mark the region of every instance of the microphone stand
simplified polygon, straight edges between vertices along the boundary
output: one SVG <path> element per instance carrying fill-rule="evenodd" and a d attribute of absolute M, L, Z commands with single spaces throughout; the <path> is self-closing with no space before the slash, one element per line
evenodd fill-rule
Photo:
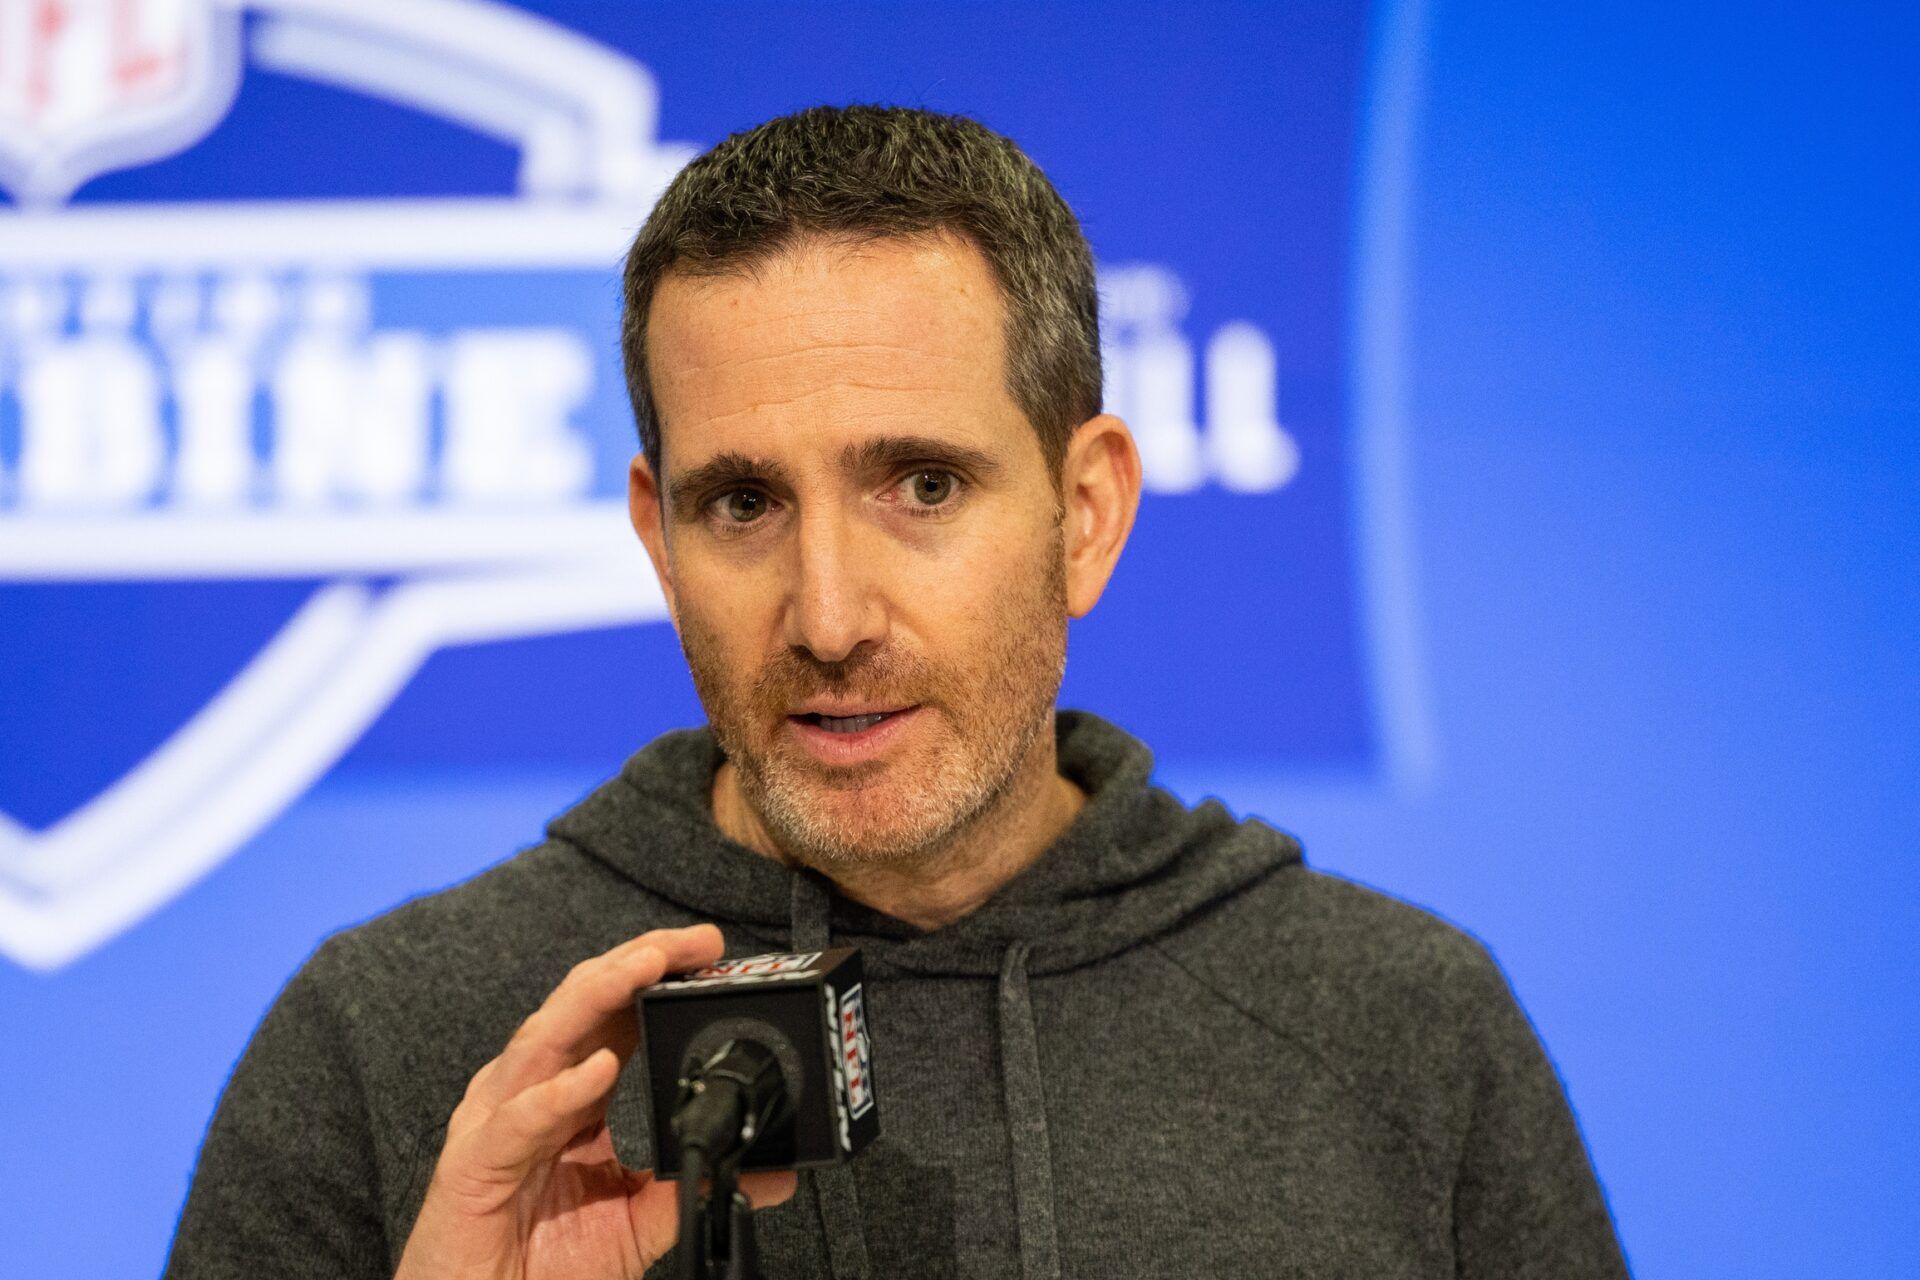
<path fill-rule="evenodd" d="M 763 1045 L 745 1038 L 731 1041 L 684 1079 L 673 1123 L 681 1145 L 680 1200 L 681 1280 L 762 1280 L 749 1198 L 739 1190 L 740 1164 L 762 1134 L 791 1119 L 791 1103 L 781 1068 L 772 1052 Z M 700 1194 L 703 1175 L 712 1183 L 706 1195 Z"/>
<path fill-rule="evenodd" d="M 712 1172 L 709 1194 L 700 1196 L 697 1177 L 683 1176 L 682 1197 L 697 1199 L 690 1232 L 682 1236 L 689 1258 L 681 1273 L 693 1280 L 764 1280 L 760 1267 L 750 1201 L 738 1188 L 738 1155 L 719 1161 Z"/>

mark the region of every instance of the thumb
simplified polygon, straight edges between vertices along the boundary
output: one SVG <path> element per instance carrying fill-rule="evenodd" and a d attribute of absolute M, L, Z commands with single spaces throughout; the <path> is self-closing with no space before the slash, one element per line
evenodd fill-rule
<path fill-rule="evenodd" d="M 784 1203 L 794 1195 L 797 1188 L 797 1175 L 791 1171 L 743 1174 L 740 1179 L 740 1186 L 756 1210 Z"/>

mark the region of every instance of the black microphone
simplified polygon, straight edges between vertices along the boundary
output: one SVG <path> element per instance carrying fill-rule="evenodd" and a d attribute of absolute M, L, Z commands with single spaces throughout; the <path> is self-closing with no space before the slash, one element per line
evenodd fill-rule
<path fill-rule="evenodd" d="M 648 988 L 636 1003 L 652 1102 L 656 1174 L 680 1179 L 679 1274 L 686 1280 L 760 1280 L 749 1203 L 737 1186 L 741 1171 L 807 1167 L 847 1160 L 876 1138 L 879 1124 L 859 953 L 853 948 L 727 961 Z M 711 1180 L 711 1194 L 702 1197 L 702 1180 Z"/>
<path fill-rule="evenodd" d="M 720 1161 L 737 1161 L 739 1171 L 784 1170 L 839 1163 L 862 1151 L 878 1134 L 879 1124 L 861 959 L 855 948 L 731 959 L 657 984 L 640 993 L 636 1002 L 642 1045 L 636 1057 L 648 1071 L 656 1175 L 680 1177 L 686 1149 L 697 1144 L 706 1157 L 706 1174 Z"/>
<path fill-rule="evenodd" d="M 683 1078 L 672 1121 L 673 1133 L 683 1154 L 698 1150 L 709 1168 L 722 1161 L 740 1159 L 763 1134 L 773 1133 L 792 1118 L 792 1105 L 784 1073 L 774 1050 L 755 1038 L 729 1039 L 710 1059 L 697 1065 Z"/>
<path fill-rule="evenodd" d="M 792 1110 L 784 1075 L 774 1051 L 756 1039 L 730 1039 L 707 1060 L 696 1064 L 683 1079 L 671 1126 L 680 1148 L 682 1169 L 678 1192 L 680 1231 L 680 1274 L 684 1280 L 761 1280 L 748 1202 L 737 1186 L 740 1161 L 758 1140 L 791 1118 Z M 703 1200 L 700 1186 L 704 1173 L 712 1173 L 713 1195 Z"/>

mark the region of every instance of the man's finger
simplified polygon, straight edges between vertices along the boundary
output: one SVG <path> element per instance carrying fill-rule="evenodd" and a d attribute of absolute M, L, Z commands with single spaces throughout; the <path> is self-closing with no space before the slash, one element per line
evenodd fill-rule
<path fill-rule="evenodd" d="M 559 1155 L 589 1121 L 619 1076 L 619 1059 L 610 1049 L 601 1049 L 580 1062 L 524 1090 L 496 1110 L 474 1136 L 470 1149 L 462 1152 L 462 1163 L 474 1176 L 499 1184 L 518 1184 L 532 1168 Z"/>
<path fill-rule="evenodd" d="M 651 931 L 576 966 L 533 1015 L 526 1020 L 497 1059 L 472 1082 L 472 1091 L 483 1106 L 495 1107 L 600 1048 L 614 1048 L 623 1058 L 632 1052 L 634 1038 L 630 1010 L 635 993 L 666 975 L 718 961 L 725 947 L 718 928 L 704 924 L 681 929 Z"/>

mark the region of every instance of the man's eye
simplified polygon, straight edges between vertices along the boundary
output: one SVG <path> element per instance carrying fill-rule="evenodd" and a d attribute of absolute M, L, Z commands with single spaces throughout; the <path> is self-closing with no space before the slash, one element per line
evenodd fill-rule
<path fill-rule="evenodd" d="M 722 496 L 719 506 L 728 519 L 736 523 L 748 523 L 760 518 L 766 510 L 767 502 L 765 495 L 753 490 L 737 490 Z"/>
<path fill-rule="evenodd" d="M 947 501 L 951 496 L 955 486 L 955 478 L 951 473 L 937 470 L 926 470 L 915 473 L 910 479 L 911 492 L 916 502 L 925 506 L 937 506 Z"/>

